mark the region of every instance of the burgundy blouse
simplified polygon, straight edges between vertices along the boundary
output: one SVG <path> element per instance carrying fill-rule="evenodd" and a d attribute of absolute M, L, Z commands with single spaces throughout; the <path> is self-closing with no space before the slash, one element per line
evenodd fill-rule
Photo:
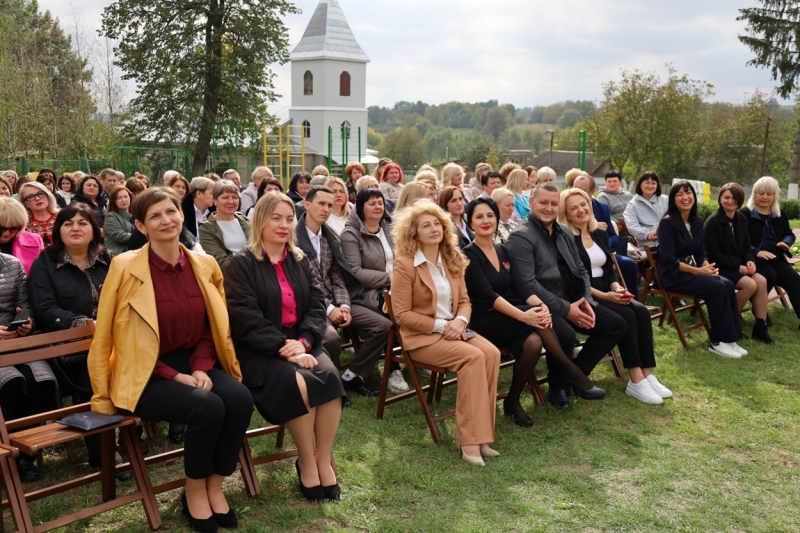
<path fill-rule="evenodd" d="M 284 252 L 282 258 L 276 263 L 272 263 L 275 269 L 281 291 L 282 307 L 282 312 L 281 327 L 288 328 L 294 327 L 297 323 L 297 315 L 296 302 L 294 292 L 286 274 L 284 267 L 284 263 L 288 253 L 288 248 L 284 248 Z"/>
<path fill-rule="evenodd" d="M 192 371 L 211 371 L 216 363 L 215 346 L 205 307 L 203 296 L 188 259 L 182 248 L 177 265 L 171 265 L 154 253 L 151 248 L 149 252 L 149 261 L 158 312 L 158 323 L 160 338 L 159 357 L 179 349 L 193 349 L 188 363 Z M 180 372 L 159 360 L 154 370 L 154 375 L 169 381 Z"/>

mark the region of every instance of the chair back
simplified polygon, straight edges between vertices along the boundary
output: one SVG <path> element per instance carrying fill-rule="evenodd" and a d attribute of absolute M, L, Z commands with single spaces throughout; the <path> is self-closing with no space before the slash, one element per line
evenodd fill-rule
<path fill-rule="evenodd" d="M 84 326 L 55 332 L 27 336 L 0 342 L 0 368 L 38 361 L 42 361 L 64 356 L 75 355 L 87 352 L 91 345 L 95 329 L 95 322 L 90 320 Z"/>

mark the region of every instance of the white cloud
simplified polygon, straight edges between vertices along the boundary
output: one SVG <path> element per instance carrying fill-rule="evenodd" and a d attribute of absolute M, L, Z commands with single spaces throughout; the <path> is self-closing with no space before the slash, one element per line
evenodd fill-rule
<path fill-rule="evenodd" d="M 438 103 L 455 100 L 476 102 L 495 99 L 522 107 L 571 99 L 600 99 L 603 83 L 618 75 L 620 69 L 640 68 L 666 75 L 666 64 L 671 63 L 677 72 L 715 85 L 715 100 L 740 102 L 757 87 L 769 91 L 775 86 L 768 71 L 745 66 L 752 53 L 736 39 L 745 27 L 736 20 L 738 9 L 753 3 L 746 0 L 547 0 L 499 0 L 492 2 L 474 0 L 338 0 L 359 43 L 372 60 L 368 67 L 367 105 L 391 105 L 400 100 Z M 318 0 L 295 0 L 304 13 L 287 17 L 291 47 L 297 44 L 317 4 Z M 83 20 L 92 33 L 100 27 L 100 17 L 107 0 L 84 0 L 79 4 Z M 50 10 L 66 25 L 72 22 L 71 8 L 61 0 L 40 0 L 40 8 Z M 276 84 L 284 103 L 289 103 L 289 65 L 275 66 Z"/>

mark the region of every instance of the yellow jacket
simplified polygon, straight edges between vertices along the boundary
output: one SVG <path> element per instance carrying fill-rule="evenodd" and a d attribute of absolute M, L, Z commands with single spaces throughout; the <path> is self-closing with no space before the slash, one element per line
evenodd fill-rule
<path fill-rule="evenodd" d="M 94 394 L 91 401 L 92 410 L 101 413 L 112 414 L 118 409 L 133 411 L 154 370 L 158 357 L 160 342 L 156 303 L 149 263 L 150 244 L 138 250 L 127 252 L 114 258 L 101 291 L 94 339 L 89 352 L 87 363 Z M 192 268 L 203 296 L 216 350 L 217 361 L 225 372 L 241 382 L 242 376 L 231 338 L 221 270 L 212 256 L 195 254 L 183 248 Z"/>

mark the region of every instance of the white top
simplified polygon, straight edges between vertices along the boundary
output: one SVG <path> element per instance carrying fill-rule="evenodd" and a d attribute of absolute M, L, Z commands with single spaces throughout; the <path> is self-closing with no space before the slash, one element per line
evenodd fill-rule
<path fill-rule="evenodd" d="M 198 209 L 196 205 L 192 204 L 195 212 L 195 223 L 196 227 L 195 228 L 196 232 L 195 237 L 195 243 L 199 243 L 200 238 L 199 233 L 199 223 L 206 220 L 209 214 L 209 208 L 202 212 Z"/>
<path fill-rule="evenodd" d="M 247 238 L 238 220 L 235 219 L 231 221 L 224 221 L 218 220 L 216 221 L 222 232 L 224 245 L 226 249 L 233 253 L 236 253 L 247 246 Z"/>
<path fill-rule="evenodd" d="M 449 280 L 444 271 L 441 255 L 437 256 L 437 261 L 435 265 L 427 259 L 422 251 L 418 250 L 415 255 L 414 260 L 414 266 L 416 267 L 427 263 L 428 268 L 434 283 L 437 298 L 436 307 L 435 322 L 433 332 L 438 333 L 443 333 L 447 322 L 454 319 L 452 310 L 453 302 L 452 291 Z M 460 315 L 456 317 L 468 324 L 470 320 Z"/>
<path fill-rule="evenodd" d="M 306 225 L 306 230 L 311 243 L 315 250 L 316 254 L 316 259 L 319 264 L 320 261 L 321 250 L 320 247 L 320 240 L 321 229 L 316 233 L 312 232 Z"/>
<path fill-rule="evenodd" d="M 343 231 L 345 227 L 345 224 L 348 218 L 348 215 L 341 217 L 335 215 L 331 213 L 326 223 L 331 230 L 335 233 L 340 236 Z"/>
<path fill-rule="evenodd" d="M 458 230 L 467 240 L 467 241 L 472 242 L 472 240 L 469 235 L 466 228 L 467 228 L 466 222 L 462 219 L 461 218 L 460 223 L 455 223 L 455 225 Z"/>
<path fill-rule="evenodd" d="M 591 247 L 585 249 L 590 259 L 591 267 L 591 278 L 603 278 L 603 267 L 606 261 L 605 253 L 602 250 L 595 242 Z"/>
<path fill-rule="evenodd" d="M 393 272 L 393 264 L 394 256 L 393 251 L 384 232 L 383 228 L 381 228 L 376 235 L 379 239 L 382 245 L 386 259 L 386 271 L 391 279 Z"/>

